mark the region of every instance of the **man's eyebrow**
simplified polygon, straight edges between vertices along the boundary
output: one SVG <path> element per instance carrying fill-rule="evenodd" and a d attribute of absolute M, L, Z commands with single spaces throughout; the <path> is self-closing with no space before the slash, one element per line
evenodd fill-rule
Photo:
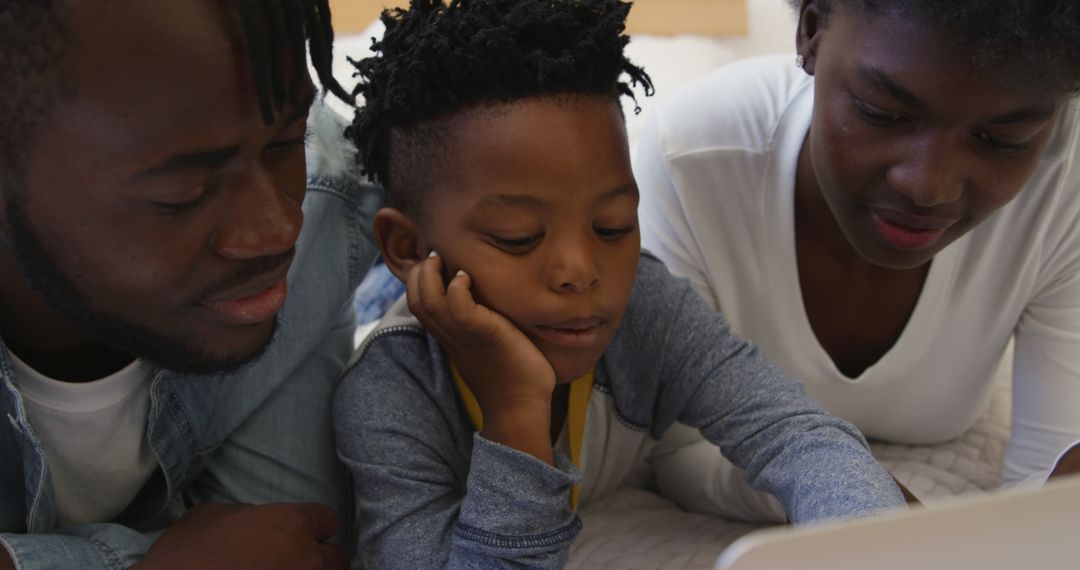
<path fill-rule="evenodd" d="M 194 170 L 211 170 L 221 166 L 240 154 L 240 145 L 232 145 L 214 149 L 174 155 L 157 165 L 135 174 L 134 178 L 143 178 L 164 176 L 178 172 Z"/>
<path fill-rule="evenodd" d="M 921 108 L 925 107 L 920 99 L 912 93 L 897 83 L 894 79 L 884 72 L 878 69 L 864 65 L 857 66 L 857 73 L 863 80 L 877 89 L 888 93 L 895 99 L 908 106 Z"/>
<path fill-rule="evenodd" d="M 174 155 L 161 163 L 136 174 L 135 178 L 157 177 L 190 170 L 212 170 L 219 167 L 240 154 L 240 145 L 231 145 L 214 149 Z M 284 125 L 288 126 L 306 117 L 315 101 L 317 96 L 315 88 L 308 88 L 292 107 L 290 114 L 286 118 Z"/>
<path fill-rule="evenodd" d="M 307 116 L 317 97 L 317 93 L 313 86 L 309 86 L 302 95 L 297 99 L 284 123 L 286 125 L 290 125 L 299 120 Z"/>

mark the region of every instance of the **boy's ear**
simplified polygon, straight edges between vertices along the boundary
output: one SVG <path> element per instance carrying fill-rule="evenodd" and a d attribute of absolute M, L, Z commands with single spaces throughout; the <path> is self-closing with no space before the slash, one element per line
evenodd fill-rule
<path fill-rule="evenodd" d="M 384 207 L 376 213 L 373 223 L 373 234 L 384 262 L 389 270 L 403 283 L 412 267 L 426 258 L 428 253 L 419 232 L 419 228 L 406 214 L 395 208 Z"/>
<path fill-rule="evenodd" d="M 796 49 L 802 63 L 801 66 L 807 74 L 813 76 L 815 72 L 817 52 L 824 30 L 824 25 L 817 0 L 803 0 L 798 13 L 798 22 L 796 34 Z"/>

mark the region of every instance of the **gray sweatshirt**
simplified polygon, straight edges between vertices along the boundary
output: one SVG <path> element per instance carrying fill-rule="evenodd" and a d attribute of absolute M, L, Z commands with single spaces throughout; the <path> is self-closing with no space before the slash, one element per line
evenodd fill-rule
<path fill-rule="evenodd" d="M 595 368 L 596 378 L 586 418 L 584 449 L 579 470 L 557 446 L 555 466 L 477 435 L 456 390 L 446 354 L 400 303 L 365 343 L 339 389 L 334 406 L 334 424 L 339 455 L 352 473 L 356 508 L 358 561 L 366 568 L 560 568 L 582 524 L 568 504 L 571 486 L 582 481 L 582 506 L 615 489 L 647 455 L 653 444 L 677 421 L 696 428 L 735 464 L 744 469 L 750 486 L 777 496 L 793 523 L 862 515 L 905 505 L 903 497 L 888 473 L 872 457 L 861 434 L 851 425 L 825 412 L 805 395 L 802 386 L 766 362 L 757 347 L 733 335 L 720 315 L 705 304 L 683 279 L 672 277 L 661 263 L 646 253 L 642 257 L 631 299 L 618 330 Z"/>

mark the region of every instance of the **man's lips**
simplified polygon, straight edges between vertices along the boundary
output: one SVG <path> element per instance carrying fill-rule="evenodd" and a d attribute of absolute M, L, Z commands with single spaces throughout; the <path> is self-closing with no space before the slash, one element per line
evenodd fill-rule
<path fill-rule="evenodd" d="M 539 336 L 548 342 L 557 346 L 572 349 L 584 349 L 593 348 L 600 339 L 601 328 L 605 321 L 598 317 L 588 317 L 570 319 L 535 327 Z"/>
<path fill-rule="evenodd" d="M 949 228 L 957 223 L 960 219 L 921 215 L 887 208 L 871 208 L 869 210 L 871 221 L 879 234 L 888 244 L 897 249 L 913 251 L 927 248 L 938 242 Z"/>
<path fill-rule="evenodd" d="M 269 320 L 283 307 L 287 294 L 287 282 L 283 272 L 275 272 L 275 275 L 256 280 L 251 283 L 224 293 L 209 300 L 204 301 L 200 304 L 216 312 L 235 324 L 248 325 L 258 324 Z"/>

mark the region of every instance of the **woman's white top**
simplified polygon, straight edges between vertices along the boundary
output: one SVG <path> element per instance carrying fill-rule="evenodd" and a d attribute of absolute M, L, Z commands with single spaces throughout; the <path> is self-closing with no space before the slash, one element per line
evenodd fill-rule
<path fill-rule="evenodd" d="M 724 313 L 735 331 L 759 344 L 771 360 L 804 383 L 810 394 L 832 412 L 856 424 L 868 437 L 907 444 L 932 444 L 955 438 L 971 427 L 986 405 L 1003 350 L 1015 334 L 1012 431 L 1005 458 L 1005 482 L 1043 476 L 1059 452 L 1080 437 L 1080 177 L 1076 104 L 1063 109 L 1052 139 L 1031 180 L 1017 198 L 934 258 L 913 314 L 895 345 L 876 363 L 854 379 L 841 374 L 817 340 L 806 317 L 797 272 L 793 209 L 797 157 L 811 121 L 814 81 L 785 56 L 750 59 L 726 66 L 672 94 L 654 110 L 634 152 L 634 168 L 642 194 L 640 212 L 644 246 L 663 259 L 673 273 L 689 278 L 694 288 Z"/>

